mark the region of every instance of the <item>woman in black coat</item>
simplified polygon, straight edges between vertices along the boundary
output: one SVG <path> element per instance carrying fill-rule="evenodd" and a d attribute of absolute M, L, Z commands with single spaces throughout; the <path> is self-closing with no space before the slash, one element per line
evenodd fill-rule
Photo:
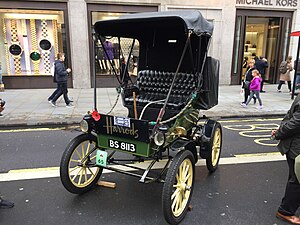
<path fill-rule="evenodd" d="M 249 62 L 249 66 L 248 69 L 245 74 L 245 78 L 243 82 L 244 94 L 244 101 L 240 104 L 245 104 L 247 101 L 250 94 L 250 88 L 249 90 L 251 80 L 253 79 L 252 72 L 252 71 L 257 68 L 255 68 L 255 62 L 256 61 L 252 60 Z M 254 103 L 256 103 L 256 99 L 257 98 L 253 97 L 254 101 Z"/>

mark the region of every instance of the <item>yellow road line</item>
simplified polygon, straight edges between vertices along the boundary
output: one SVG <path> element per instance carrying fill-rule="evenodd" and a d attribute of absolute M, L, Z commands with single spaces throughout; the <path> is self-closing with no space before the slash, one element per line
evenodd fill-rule
<path fill-rule="evenodd" d="M 264 118 L 266 119 L 259 118 L 255 118 L 253 119 L 243 119 L 237 120 L 239 119 L 235 120 L 219 120 L 219 122 L 224 123 L 230 123 L 245 122 L 257 122 L 272 121 L 280 121 L 284 118 Z"/>
<path fill-rule="evenodd" d="M 57 170 L 60 168 L 58 167 L 46 167 L 42 168 L 37 168 L 21 169 L 11 170 L 7 173 L 28 173 L 32 172 L 47 171 L 52 171 Z"/>
<path fill-rule="evenodd" d="M 67 127 L 51 128 L 32 128 L 18 129 L 2 130 L 0 130 L 0 133 L 9 133 L 24 132 L 28 132 L 45 131 L 51 131 L 62 130 L 71 129 L 77 128 L 79 126 L 70 126 L 72 127 Z"/>
<path fill-rule="evenodd" d="M 238 157 L 249 157 L 264 156 L 272 156 L 277 155 L 275 156 L 280 155 L 282 154 L 279 152 L 268 152 L 266 153 L 259 153 L 243 154 L 238 154 L 233 156 Z"/>
<path fill-rule="evenodd" d="M 20 169 L 12 170 L 6 173 L 0 173 L 0 182 L 14 181 L 19 180 L 37 179 L 48 178 L 56 178 L 60 176 L 59 171 L 59 167 L 47 167 L 43 168 Z M 267 162 L 282 161 L 286 158 L 278 152 L 270 152 L 268 153 L 264 153 L 244 154 L 236 155 L 233 157 L 226 157 L 220 159 L 219 165 L 224 165 L 241 164 L 252 163 Z M 162 169 L 166 162 L 166 160 L 162 160 L 155 164 L 154 169 Z M 138 163 L 138 167 L 146 169 L 151 162 L 147 161 L 143 163 Z M 195 166 L 205 166 L 206 162 L 204 159 L 200 159 Z M 122 167 L 123 170 L 131 171 L 134 169 L 130 168 Z M 112 173 L 112 171 L 108 170 L 104 170 L 103 173 Z M 137 164 L 131 164 L 136 166 Z"/>

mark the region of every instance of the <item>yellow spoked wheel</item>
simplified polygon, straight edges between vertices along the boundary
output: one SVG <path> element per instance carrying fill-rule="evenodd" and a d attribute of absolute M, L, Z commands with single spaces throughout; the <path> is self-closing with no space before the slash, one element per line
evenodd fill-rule
<path fill-rule="evenodd" d="M 178 153 L 174 158 L 170 166 L 166 175 L 165 183 L 163 188 L 162 201 L 164 215 L 167 222 L 171 224 L 177 224 L 182 221 L 186 214 L 192 194 L 193 188 L 194 175 L 195 165 L 194 167 L 195 160 L 193 154 L 189 150 L 185 150 Z"/>
<path fill-rule="evenodd" d="M 90 134 L 82 134 L 73 139 L 69 144 L 63 154 L 60 167 L 60 174 L 61 180 L 65 188 L 70 192 L 76 194 L 80 194 L 85 192 L 91 189 L 97 182 L 102 173 L 103 168 L 95 166 L 96 157 L 97 141 L 96 137 Z"/>
<path fill-rule="evenodd" d="M 209 156 L 206 160 L 206 163 L 207 167 L 210 172 L 214 172 L 217 169 L 221 153 L 222 141 L 222 132 L 221 125 L 217 122 L 214 127 L 212 131 L 210 143 L 211 148 L 211 152 L 210 157 Z"/>

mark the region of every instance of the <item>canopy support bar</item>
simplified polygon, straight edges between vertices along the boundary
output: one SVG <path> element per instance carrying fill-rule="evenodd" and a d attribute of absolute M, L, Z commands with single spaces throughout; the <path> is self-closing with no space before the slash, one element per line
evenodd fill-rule
<path fill-rule="evenodd" d="M 164 115 L 167 104 L 171 94 L 171 92 L 175 83 L 175 81 L 177 77 L 178 73 L 184 58 L 185 54 L 190 43 L 190 39 L 191 33 L 188 33 L 188 37 L 187 37 L 185 45 L 179 62 L 173 79 L 172 83 L 170 87 L 165 101 L 163 106 L 160 111 L 156 122 L 158 124 L 160 123 Z M 153 130 L 155 130 L 154 128 Z"/>

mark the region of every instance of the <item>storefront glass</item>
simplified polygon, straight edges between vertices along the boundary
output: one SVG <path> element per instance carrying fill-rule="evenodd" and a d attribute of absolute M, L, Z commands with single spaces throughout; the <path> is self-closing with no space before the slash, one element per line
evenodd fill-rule
<path fill-rule="evenodd" d="M 22 10 L 0 9 L 0 53 L 0 61 L 2 69 L 2 74 L 7 76 L 30 75 L 49 75 L 51 74 L 50 70 L 58 52 L 66 52 L 66 40 L 64 18 L 63 11 L 47 10 Z"/>
<path fill-rule="evenodd" d="M 139 55 L 139 44 L 138 40 L 134 40 L 129 38 L 122 38 L 118 39 L 117 37 L 103 37 L 102 41 L 104 44 L 105 52 L 99 40 L 97 47 L 97 55 L 98 63 L 96 63 L 96 71 L 97 75 L 112 75 L 114 70 L 119 74 L 123 64 L 127 63 L 126 61 L 129 55 L 130 54 L 128 67 L 128 71 L 130 76 L 136 76 L 137 74 L 138 63 Z M 92 12 L 92 24 L 99 20 L 116 19 L 125 13 L 119 13 L 97 12 Z M 130 55 L 132 45 L 134 46 Z M 118 59 L 121 58 L 121 60 Z"/>

